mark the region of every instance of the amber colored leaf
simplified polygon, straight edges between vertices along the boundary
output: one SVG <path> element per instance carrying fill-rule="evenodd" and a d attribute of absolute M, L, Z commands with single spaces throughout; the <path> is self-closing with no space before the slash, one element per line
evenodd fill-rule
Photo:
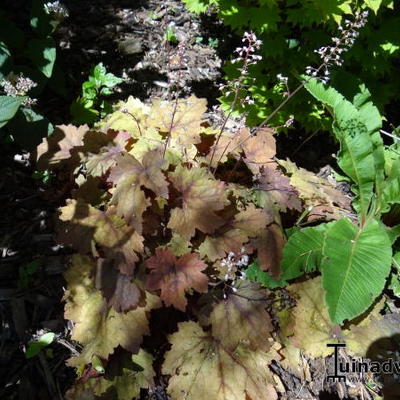
<path fill-rule="evenodd" d="M 305 205 L 313 207 L 309 215 L 309 220 L 319 219 L 323 218 L 330 219 L 339 219 L 343 217 L 343 211 L 350 211 L 351 199 L 338 190 L 324 177 L 320 177 L 313 173 L 297 166 L 293 163 L 289 161 L 278 161 L 285 169 L 287 174 L 290 175 L 290 184 L 297 189 L 300 198 L 304 201 Z"/>
<path fill-rule="evenodd" d="M 201 272 L 208 266 L 195 254 L 188 253 L 177 259 L 173 253 L 167 249 L 156 249 L 156 255 L 149 258 L 146 262 L 147 267 L 152 270 L 147 281 L 147 290 L 156 290 L 161 289 L 161 298 L 167 306 L 172 305 L 176 308 L 185 311 L 187 300 L 184 293 L 192 288 L 199 292 L 207 292 L 208 286 L 208 277 Z"/>
<path fill-rule="evenodd" d="M 196 228 L 204 233 L 213 233 L 213 231 L 223 224 L 223 220 L 214 213 L 224 208 L 229 202 L 226 197 L 225 186 L 223 182 L 214 179 L 208 171 L 204 168 L 195 168 L 189 169 L 179 165 L 174 172 L 169 175 L 173 185 L 182 195 L 182 206 L 172 209 L 168 227 L 188 240 L 195 234 Z"/>
<path fill-rule="evenodd" d="M 220 341 L 225 348 L 234 351 L 239 344 L 244 344 L 253 351 L 258 349 L 266 351 L 270 348 L 271 344 L 268 339 L 271 338 L 271 333 L 274 329 L 269 315 L 265 309 L 265 304 L 259 301 L 252 301 L 234 294 L 232 294 L 225 300 L 223 300 L 216 305 L 210 316 L 210 321 L 212 325 L 212 334 L 214 338 Z"/>
<path fill-rule="evenodd" d="M 142 162 L 140 162 L 133 156 L 129 154 L 120 155 L 117 159 L 117 165 L 111 171 L 109 181 L 117 185 L 127 179 L 133 184 L 143 186 L 153 191 L 158 197 L 168 198 L 168 184 L 162 171 L 162 167 L 167 163 L 163 158 L 162 151 L 159 149 L 155 149 L 147 152 L 143 157 Z"/>
<path fill-rule="evenodd" d="M 112 393 L 117 400 L 130 400 L 139 397 L 141 388 L 146 389 L 155 385 L 153 380 L 155 373 L 152 366 L 153 357 L 142 349 L 140 349 L 139 353 L 131 356 L 132 362 L 140 367 L 140 371 L 124 368 L 120 375 L 111 378 L 99 377 L 92 378 L 85 382 L 79 381 L 75 383 L 73 387 L 68 390 L 65 396 L 66 400 L 95 400 L 104 397 L 108 399 L 107 395 Z"/>
<path fill-rule="evenodd" d="M 111 200 L 111 204 L 116 205 L 116 210 L 118 215 L 125 218 L 124 219 L 128 225 L 132 225 L 139 233 L 142 233 L 143 223 L 143 214 L 151 204 L 150 200 L 146 198 L 145 194 L 139 185 L 132 184 L 129 178 L 122 181 L 115 189 Z"/>
<path fill-rule="evenodd" d="M 292 295 L 298 299 L 297 303 L 291 314 L 294 321 L 292 343 L 306 354 L 312 358 L 324 357 L 332 353 L 332 348 L 325 346 L 329 343 L 337 343 L 336 332 L 337 326 L 331 323 L 325 302 L 325 294 L 322 285 L 321 276 L 301 283 L 291 285 L 287 288 Z"/>
<path fill-rule="evenodd" d="M 138 352 L 143 336 L 149 333 L 147 314 L 150 310 L 160 306 L 159 298 L 146 292 L 146 306 L 125 313 L 119 313 L 108 307 L 100 291 L 95 288 L 93 274 L 95 266 L 88 257 L 74 255 L 72 259 L 72 265 L 64 274 L 68 287 L 64 297 L 66 301 L 65 312 L 65 318 L 73 321 L 72 339 L 77 341 L 84 346 L 80 355 L 69 359 L 68 365 L 76 367 L 91 363 L 94 355 L 106 360 L 118 345 L 131 352 Z"/>
<path fill-rule="evenodd" d="M 285 237 L 280 226 L 276 224 L 271 224 L 252 242 L 253 246 L 257 248 L 257 258 L 259 262 L 259 266 L 261 270 L 269 271 L 274 278 L 279 279 L 281 271 L 280 266 L 283 255 L 282 253 L 285 242 Z"/>
<path fill-rule="evenodd" d="M 152 150 L 165 146 L 165 141 L 161 135 L 155 128 L 149 128 L 142 132 L 142 133 L 136 140 L 129 153 L 133 156 L 140 162 L 142 161 L 145 154 Z"/>
<path fill-rule="evenodd" d="M 72 125 L 58 125 L 55 129 L 52 135 L 43 139 L 41 144 L 37 147 L 36 154 L 37 166 L 39 170 L 44 170 L 58 164 L 62 161 L 74 157 L 73 163 L 79 160 L 78 154 L 71 154 L 71 150 L 76 147 L 80 147 L 84 145 L 84 141 L 83 140 L 85 135 L 89 130 L 87 125 L 76 127 Z"/>
<path fill-rule="evenodd" d="M 266 167 L 262 169 L 259 179 L 259 189 L 261 189 L 258 196 L 265 196 L 267 201 L 268 199 L 270 204 L 275 204 L 281 211 L 286 212 L 287 208 L 299 211 L 303 210 L 302 209 L 298 191 L 290 184 L 290 180 L 279 171 L 275 169 Z"/>
<path fill-rule="evenodd" d="M 151 204 L 141 189 L 141 185 L 153 191 L 156 195 L 164 198 L 168 198 L 168 184 L 161 168 L 165 163 L 159 150 L 155 149 L 147 152 L 143 157 L 142 162 L 139 162 L 134 156 L 127 154 L 118 156 L 116 166 L 112 169 L 108 180 L 116 185 L 111 202 L 116 206 L 117 214 L 125 218 L 126 224 L 131 224 L 140 234 L 142 230 L 143 214 L 147 208 Z"/>
<path fill-rule="evenodd" d="M 207 333 L 195 322 L 184 322 L 178 324 L 178 331 L 168 338 L 173 347 L 166 353 L 164 363 L 162 367 L 162 374 L 171 375 L 167 391 L 173 400 L 259 400 L 277 400 L 277 394 L 274 388 L 274 381 L 268 368 L 271 359 L 269 354 L 261 350 L 253 351 L 243 345 L 237 346 L 235 350 L 227 349 L 217 340 Z"/>
<path fill-rule="evenodd" d="M 116 111 L 115 111 L 109 115 L 99 123 L 96 125 L 104 131 L 108 131 L 109 129 L 122 130 L 128 131 L 134 138 L 140 137 L 147 126 L 146 120 L 150 112 L 150 107 L 141 102 L 139 99 L 129 96 L 128 100 L 124 102 L 119 102 L 116 106 Z"/>
<path fill-rule="evenodd" d="M 271 222 L 271 216 L 262 209 L 258 208 L 251 204 L 245 209 L 236 214 L 233 220 L 222 227 L 225 232 L 215 237 L 207 237 L 199 247 L 199 251 L 202 257 L 207 256 L 209 260 L 214 261 L 225 257 L 230 251 L 236 254 L 240 254 L 244 243 L 248 242 L 250 237 L 254 237 L 260 235 L 262 231 Z"/>
<path fill-rule="evenodd" d="M 273 136 L 273 129 L 267 128 L 259 129 L 253 137 L 245 127 L 243 134 L 241 134 L 242 140 L 242 148 L 245 154 L 244 160 L 249 169 L 255 174 L 259 172 L 261 167 L 267 167 L 270 169 L 276 168 L 277 164 L 273 159 L 276 153 L 276 142 Z"/>
<path fill-rule="evenodd" d="M 202 117 L 207 109 L 207 103 L 206 99 L 200 99 L 195 96 L 190 96 L 189 98 L 177 100 L 177 103 L 173 102 L 168 102 L 158 99 L 153 102 L 151 113 L 147 121 L 148 125 L 156 128 L 165 133 L 170 133 L 171 137 L 176 139 L 182 143 L 193 144 L 200 142 L 200 133 L 202 129 L 201 124 L 203 121 Z"/>
<path fill-rule="evenodd" d="M 59 218 L 61 222 L 58 231 L 58 237 L 60 241 L 73 247 L 81 253 L 86 254 L 92 252 L 92 242 L 96 243 L 110 258 L 114 257 L 116 253 L 122 253 L 125 259 L 125 263 L 120 263 L 121 272 L 129 275 L 133 272 L 135 264 L 138 260 L 137 253 L 143 253 L 143 237 L 131 227 L 127 226 L 125 222 L 115 214 L 115 210 L 111 209 L 104 211 L 99 210 L 87 204 L 80 200 L 70 200 L 66 206 L 60 209 L 61 213 Z"/>
<path fill-rule="evenodd" d="M 106 146 L 101 147 L 96 153 L 90 153 L 87 155 L 85 160 L 87 171 L 92 176 L 104 176 L 110 168 L 115 165 L 117 156 L 123 152 L 129 150 L 133 141 L 130 132 L 109 130 L 105 135 L 109 141 Z"/>
<path fill-rule="evenodd" d="M 231 133 L 227 132 L 223 132 L 220 136 L 218 132 L 217 138 L 214 143 L 210 148 L 206 156 L 207 164 L 214 168 L 219 164 L 217 163 L 223 163 L 227 161 L 228 155 L 231 155 L 237 158 L 240 154 L 242 150 L 240 143 L 241 143 L 242 138 L 240 134 Z"/>
<path fill-rule="evenodd" d="M 348 330 L 344 331 L 344 337 L 349 352 L 356 356 L 369 358 L 374 360 L 381 359 L 388 359 L 392 357 L 394 352 L 398 351 L 400 343 L 400 315 L 395 313 L 382 315 L 380 313 L 384 305 L 384 298 L 369 312 L 365 319 L 356 324 L 353 324 Z"/>

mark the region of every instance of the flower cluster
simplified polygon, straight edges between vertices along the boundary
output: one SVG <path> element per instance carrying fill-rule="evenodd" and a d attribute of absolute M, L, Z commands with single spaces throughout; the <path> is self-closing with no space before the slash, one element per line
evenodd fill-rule
<path fill-rule="evenodd" d="M 6 80 L 5 78 L 0 84 L 3 88 L 3 89 L 7 96 L 14 97 L 23 97 L 33 88 L 37 86 L 37 84 L 29 78 L 25 77 L 21 74 L 17 76 L 11 73 Z M 22 104 L 26 106 L 31 106 L 35 104 L 38 100 L 27 97 Z"/>
<path fill-rule="evenodd" d="M 279 74 L 278 73 L 277 78 L 281 84 L 286 85 L 288 84 L 288 77 L 281 75 L 283 74 Z"/>
<path fill-rule="evenodd" d="M 325 83 L 329 82 L 330 68 L 333 66 L 341 66 L 343 62 L 342 54 L 348 51 L 353 45 L 359 34 L 359 30 L 366 24 L 368 16 L 368 11 L 356 12 L 354 21 L 344 20 L 344 27 L 340 25 L 338 29 L 340 32 L 340 37 L 333 37 L 332 39 L 333 45 L 322 47 L 314 51 L 319 55 L 323 62 L 323 63 L 318 69 L 311 66 L 306 66 L 306 75 L 314 77 L 319 77 L 319 79 Z M 320 76 L 321 72 L 323 76 Z"/>
<path fill-rule="evenodd" d="M 241 63 L 239 70 L 240 77 L 237 79 L 227 84 L 223 84 L 219 85 L 219 89 L 225 92 L 224 95 L 228 96 L 233 92 L 237 96 L 239 92 L 249 85 L 244 85 L 244 80 L 248 81 L 255 78 L 250 78 L 248 72 L 248 67 L 255 64 L 263 58 L 259 54 L 255 54 L 256 50 L 260 49 L 262 43 L 253 32 L 245 32 L 242 39 L 244 45 L 235 49 L 236 58 L 231 60 L 232 63 Z M 244 98 L 244 103 L 249 104 L 254 104 L 254 101 L 250 95 L 246 95 Z"/>
<path fill-rule="evenodd" d="M 61 3 L 57 0 L 58 1 L 49 2 L 45 3 L 44 6 L 45 12 L 50 15 L 54 15 L 57 19 L 63 19 L 68 17 L 69 13 L 66 7 Z"/>
<path fill-rule="evenodd" d="M 223 279 L 225 282 L 230 281 L 230 285 L 234 286 L 237 278 L 238 279 L 242 280 L 246 279 L 246 275 L 244 271 L 240 270 L 240 268 L 247 267 L 249 260 L 249 256 L 245 252 L 245 248 L 242 248 L 240 254 L 236 254 L 233 252 L 229 252 L 228 256 L 220 261 L 221 266 L 227 268 L 227 272 L 225 274 Z M 235 293 L 236 288 L 232 286 L 232 289 Z M 224 299 L 226 296 L 224 293 Z"/>
<path fill-rule="evenodd" d="M 174 88 L 176 92 L 172 92 L 175 97 L 178 96 L 180 91 L 186 91 L 190 92 L 190 88 L 187 84 L 187 69 L 188 63 L 186 51 L 186 45 L 184 41 L 180 41 L 175 52 L 170 56 L 168 64 L 168 75 L 170 87 Z"/>
<path fill-rule="evenodd" d="M 237 47 L 234 51 L 238 56 L 230 62 L 235 63 L 242 61 L 247 68 L 250 65 L 255 64 L 262 59 L 262 56 L 255 54 L 255 51 L 259 49 L 262 43 L 261 40 L 258 40 L 254 32 L 245 32 L 242 39 L 242 43 L 246 44 L 242 47 Z"/>
<path fill-rule="evenodd" d="M 284 127 L 286 128 L 291 126 L 294 122 L 294 115 L 290 115 L 287 121 L 284 123 Z"/>

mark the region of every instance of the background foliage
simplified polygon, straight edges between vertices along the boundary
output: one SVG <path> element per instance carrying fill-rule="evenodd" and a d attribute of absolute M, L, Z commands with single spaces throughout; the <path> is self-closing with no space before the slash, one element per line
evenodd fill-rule
<path fill-rule="evenodd" d="M 400 14 L 399 5 L 389 0 L 366 1 L 343 0 L 316 1 L 310 0 L 305 1 L 287 0 L 283 1 L 267 0 L 184 0 L 188 8 L 195 12 L 203 12 L 211 4 L 217 7 L 219 15 L 225 23 L 240 35 L 246 30 L 253 30 L 263 43 L 260 53 L 263 57 L 262 61 L 249 68 L 250 76 L 256 81 L 248 80 L 249 89 L 255 101 L 255 105 L 240 105 L 239 110 L 249 112 L 247 123 L 254 125 L 266 118 L 284 99 L 286 87 L 278 81 L 277 74 L 289 77 L 289 87 L 292 91 L 300 82 L 299 76 L 308 65 L 320 65 L 320 59 L 313 51 L 330 44 L 331 38 L 337 36 L 339 25 L 356 11 L 361 9 L 370 11 L 368 24 L 360 30 L 360 35 L 354 46 L 344 57 L 344 66 L 332 72 L 332 85 L 347 97 L 355 95 L 359 83 L 367 83 L 373 96 L 373 100 L 382 113 L 385 105 L 396 99 L 400 88 L 400 77 L 395 72 L 399 66 L 400 34 Z M 310 97 L 301 95 L 295 97 L 272 119 L 273 125 L 283 125 L 292 114 L 307 131 L 330 130 L 329 116 L 325 115 L 323 108 Z M 237 68 L 230 64 L 225 67 L 226 79 L 231 80 L 237 76 Z M 226 97 L 221 99 L 227 108 L 231 104 L 232 98 Z"/>

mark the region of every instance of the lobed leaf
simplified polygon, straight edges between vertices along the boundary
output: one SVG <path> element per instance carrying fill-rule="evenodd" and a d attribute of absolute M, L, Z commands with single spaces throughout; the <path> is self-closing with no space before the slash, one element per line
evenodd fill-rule
<path fill-rule="evenodd" d="M 321 282 L 321 276 L 304 282 L 288 286 L 287 289 L 294 297 L 298 298 L 297 304 L 291 312 L 291 317 L 293 320 L 293 332 L 292 343 L 306 354 L 312 358 L 325 357 L 332 353 L 332 348 L 325 346 L 330 343 L 336 343 L 335 326 L 329 318 L 328 311 L 324 298 L 324 292 Z"/>
<path fill-rule="evenodd" d="M 65 273 L 65 278 L 68 284 L 68 289 L 65 293 L 64 298 L 66 300 L 65 317 L 75 322 L 72 334 L 72 339 L 78 341 L 84 346 L 80 355 L 72 358 L 67 362 L 71 366 L 79 366 L 92 363 L 94 356 L 106 359 L 118 345 L 132 352 L 138 351 L 144 335 L 149 333 L 147 314 L 151 309 L 159 307 L 159 299 L 149 293 L 146 294 L 146 306 L 138 308 L 125 314 L 117 312 L 113 309 L 108 307 L 100 291 L 95 288 L 93 273 L 95 267 L 88 257 L 75 255 L 72 259 L 72 265 Z"/>
<path fill-rule="evenodd" d="M 194 236 L 196 229 L 204 233 L 212 233 L 223 224 L 224 220 L 216 214 L 216 211 L 222 210 L 229 202 L 226 197 L 225 186 L 224 182 L 213 179 L 212 175 L 204 168 L 195 168 L 189 169 L 179 165 L 174 172 L 169 174 L 169 178 L 173 185 L 181 194 L 181 207 L 174 208 L 171 212 L 171 216 L 167 227 L 179 234 L 185 239 L 189 239 Z"/>
<path fill-rule="evenodd" d="M 178 259 L 175 256 L 169 249 L 156 249 L 156 254 L 146 261 L 146 266 L 152 270 L 147 281 L 147 286 L 148 290 L 156 290 L 161 289 L 160 297 L 167 306 L 172 305 L 176 308 L 185 311 L 187 303 L 185 293 L 192 288 L 201 293 L 207 292 L 208 288 L 208 276 L 200 272 L 207 268 L 207 264 L 200 260 L 196 254 L 190 253 L 184 255 Z"/>
<path fill-rule="evenodd" d="M 267 367 L 271 360 L 270 356 L 262 350 L 252 351 L 242 345 L 238 346 L 234 351 L 227 349 L 220 343 L 212 338 L 210 334 L 203 331 L 201 327 L 195 322 L 184 322 L 178 324 L 179 330 L 168 338 L 173 347 L 166 354 L 161 373 L 171 375 L 168 386 L 168 394 L 175 400 L 184 398 L 188 400 L 207 400 L 211 398 L 217 400 L 274 400 L 278 398 L 274 386 L 274 382 Z"/>

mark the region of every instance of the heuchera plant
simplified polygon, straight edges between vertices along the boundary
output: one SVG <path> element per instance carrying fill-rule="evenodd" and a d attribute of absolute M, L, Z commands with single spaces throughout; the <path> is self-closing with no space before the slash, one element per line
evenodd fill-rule
<path fill-rule="evenodd" d="M 287 99 L 305 87 L 334 117 L 333 131 L 340 146 L 337 162 L 351 186 L 353 196 L 339 190 L 334 179 L 321 177 L 276 156 L 275 129 L 263 126 L 251 131 L 245 125 L 234 132 L 226 131 L 228 116 L 217 130 L 204 117 L 207 101 L 192 96 L 186 99 L 154 100 L 149 106 L 131 97 L 90 130 L 87 126 L 61 126 L 37 148 L 38 169 L 51 171 L 60 184 L 54 192 L 67 201 L 58 211 L 58 240 L 74 249 L 70 267 L 66 272 L 65 317 L 73 323 L 72 336 L 83 348 L 68 361 L 68 365 L 76 367 L 79 378 L 66 395 L 67 400 L 87 398 L 128 400 L 139 396 L 141 388 L 151 389 L 162 374 L 169 377 L 167 390 L 172 399 L 203 399 L 239 400 L 277 399 L 283 388 L 276 384 L 277 375 L 267 366 L 275 360 L 302 381 L 304 372 L 297 367 L 307 358 L 325 357 L 332 352 L 327 343 L 346 341 L 350 355 L 365 356 L 373 341 L 398 332 L 399 319 L 393 314 L 380 315 L 384 300 L 374 303 L 382 292 L 393 264 L 398 267 L 399 253 L 392 258 L 392 248 L 398 236 L 399 162 L 397 145 L 385 147 L 380 134 L 382 118 L 364 85 L 350 102 L 334 89 L 326 86 L 326 72 L 336 59 L 335 52 L 342 42 L 340 37 L 335 45 L 320 51 L 323 62 L 319 68 L 309 68 L 300 85 Z M 260 44 L 253 33 L 246 33 L 247 46 L 236 49 L 244 76 L 259 58 L 253 53 Z M 169 337 L 158 329 L 160 308 L 174 316 Z M 246 89 L 246 83 L 241 80 L 228 87 L 235 99 Z M 394 292 L 398 286 L 398 271 L 392 271 L 390 286 Z M 304 274 L 309 279 L 288 284 Z M 368 310 L 365 318 L 353 319 Z M 358 13 L 355 24 L 365 17 Z M 173 346 L 164 352 L 167 341 Z M 181 87 L 178 77 L 173 86 Z"/>
<path fill-rule="evenodd" d="M 82 351 L 67 362 L 76 368 L 80 378 L 67 394 L 67 399 L 78 399 L 85 393 L 92 393 L 95 399 L 116 391 L 115 399 L 130 399 L 139 395 L 140 388 L 152 387 L 154 374 L 152 363 L 154 356 L 141 347 L 143 336 L 153 334 L 149 326 L 153 309 L 170 306 L 185 313 L 185 322 L 179 323 L 177 332 L 169 338 L 173 348 L 165 354 L 162 373 L 171 376 L 168 391 L 173 399 L 189 398 L 193 400 L 212 392 L 212 398 L 276 398 L 273 375 L 266 366 L 274 359 L 282 359 L 275 351 L 275 328 L 266 307 L 269 303 L 267 290 L 245 279 L 248 263 L 255 261 L 275 279 L 279 279 L 282 250 L 286 240 L 281 220 L 282 213 L 297 219 L 301 213 L 307 221 L 334 220 L 350 214 L 350 199 L 334 187 L 327 179 L 314 175 L 290 162 L 276 160 L 275 131 L 271 128 L 260 129 L 254 135 L 245 127 L 237 135 L 212 128 L 203 117 L 206 107 L 205 100 L 192 97 L 171 102 L 156 99 L 149 107 L 133 97 L 121 104 L 92 131 L 86 126 L 58 126 L 52 136 L 44 140 L 37 150 L 38 169 L 51 169 L 70 198 L 59 211 L 58 240 L 76 250 L 65 276 L 67 283 L 65 317 L 73 322 L 72 339 L 82 344 Z M 315 282 L 312 289 L 322 295 L 320 282 Z"/>

